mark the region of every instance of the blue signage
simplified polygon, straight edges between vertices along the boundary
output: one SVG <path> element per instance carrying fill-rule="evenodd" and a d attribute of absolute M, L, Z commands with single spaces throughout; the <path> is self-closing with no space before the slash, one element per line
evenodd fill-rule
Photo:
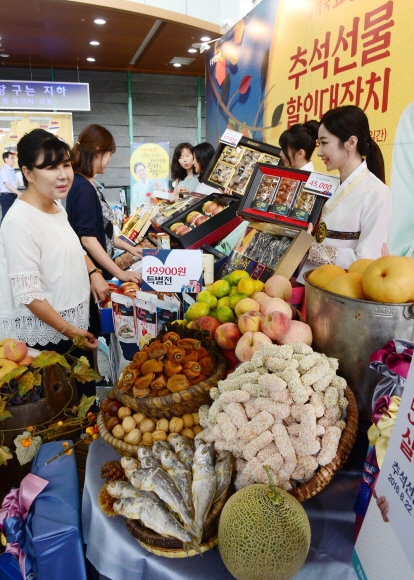
<path fill-rule="evenodd" d="M 0 80 L 0 109 L 37 110 L 83 111 L 90 111 L 89 83 L 68 83 L 25 81 L 8 81 Z"/>

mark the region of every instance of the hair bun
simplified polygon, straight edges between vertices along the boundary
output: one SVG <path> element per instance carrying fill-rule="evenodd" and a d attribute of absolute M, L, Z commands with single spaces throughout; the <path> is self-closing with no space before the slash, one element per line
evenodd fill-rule
<path fill-rule="evenodd" d="M 314 120 L 309 120 L 302 125 L 315 140 L 318 138 L 318 131 L 320 124 L 318 121 Z"/>

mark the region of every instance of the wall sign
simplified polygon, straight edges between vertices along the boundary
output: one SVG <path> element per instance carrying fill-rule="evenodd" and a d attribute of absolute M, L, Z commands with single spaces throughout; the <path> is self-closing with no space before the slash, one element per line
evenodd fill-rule
<path fill-rule="evenodd" d="M 90 111 L 89 83 L 68 83 L 25 81 L 12 81 L 0 80 L 0 109 L 39 110 L 57 110 L 80 111 Z"/>
<path fill-rule="evenodd" d="M 145 290 L 175 292 L 200 292 L 202 279 L 202 250 L 161 250 L 143 249 L 142 270 L 142 282 L 141 289 Z"/>

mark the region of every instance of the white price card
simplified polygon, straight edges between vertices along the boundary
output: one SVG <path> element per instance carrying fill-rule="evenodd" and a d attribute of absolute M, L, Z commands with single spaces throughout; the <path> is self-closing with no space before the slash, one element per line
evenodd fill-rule
<path fill-rule="evenodd" d="M 226 129 L 220 139 L 220 142 L 229 145 L 233 147 L 236 147 L 240 141 L 243 135 L 242 133 L 230 129 Z"/>
<path fill-rule="evenodd" d="M 170 292 L 200 292 L 202 287 L 202 250 L 171 250 L 143 249 L 142 268 L 142 280 L 141 289 L 144 290 Z"/>
<path fill-rule="evenodd" d="M 331 197 L 338 187 L 340 182 L 339 177 L 334 176 L 316 172 L 312 172 L 309 177 L 305 185 L 304 189 L 308 192 L 314 194 L 321 195 L 327 197 Z"/>

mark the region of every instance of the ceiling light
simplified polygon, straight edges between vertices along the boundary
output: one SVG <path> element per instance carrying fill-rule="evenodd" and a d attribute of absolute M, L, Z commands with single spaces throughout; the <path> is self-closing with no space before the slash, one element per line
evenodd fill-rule
<path fill-rule="evenodd" d="M 188 49 L 188 52 L 191 53 L 196 53 L 197 51 L 197 49 L 193 48 Z"/>
<path fill-rule="evenodd" d="M 178 68 L 182 66 L 182 65 L 178 63 L 174 63 L 173 66 Z"/>
<path fill-rule="evenodd" d="M 7 58 L 10 56 L 7 54 L 0 54 L 0 57 L 3 58 Z"/>
<path fill-rule="evenodd" d="M 89 44 L 93 46 L 97 46 L 101 44 L 97 41 L 90 41 L 90 42 Z"/>
<path fill-rule="evenodd" d="M 201 47 L 201 43 L 193 43 L 192 46 L 193 48 L 198 49 Z"/>
<path fill-rule="evenodd" d="M 203 42 L 207 42 L 211 40 L 211 38 L 207 36 L 204 36 L 199 39 Z"/>
<path fill-rule="evenodd" d="M 99 19 L 99 18 L 94 20 L 94 23 L 100 25 L 106 24 L 106 21 L 103 19 Z"/>
<path fill-rule="evenodd" d="M 95 62 L 95 58 L 90 57 L 89 56 L 86 60 L 90 62 Z"/>

